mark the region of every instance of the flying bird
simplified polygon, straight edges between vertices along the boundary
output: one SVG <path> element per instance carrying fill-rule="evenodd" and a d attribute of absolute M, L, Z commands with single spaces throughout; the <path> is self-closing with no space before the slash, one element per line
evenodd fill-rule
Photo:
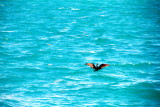
<path fill-rule="evenodd" d="M 107 66 L 109 66 L 109 64 L 101 64 L 99 67 L 98 64 L 94 65 L 94 63 L 87 63 L 84 65 L 87 65 L 94 69 L 94 71 L 97 71 Z"/>

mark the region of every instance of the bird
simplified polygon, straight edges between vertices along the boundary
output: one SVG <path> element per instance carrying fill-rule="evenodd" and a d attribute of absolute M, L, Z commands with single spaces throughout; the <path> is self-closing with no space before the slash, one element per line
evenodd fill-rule
<path fill-rule="evenodd" d="M 87 63 L 84 65 L 87 65 L 94 69 L 94 71 L 97 71 L 107 66 L 109 66 L 109 64 L 101 64 L 99 67 L 97 63 L 96 65 L 93 63 Z"/>

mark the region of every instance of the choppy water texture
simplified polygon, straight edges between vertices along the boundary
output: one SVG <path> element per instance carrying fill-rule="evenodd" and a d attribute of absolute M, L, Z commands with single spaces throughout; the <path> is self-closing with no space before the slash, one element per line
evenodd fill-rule
<path fill-rule="evenodd" d="M 1 44 L 0 49 L 1 68 L 0 81 L 0 106 L 3 107 L 73 107 L 121 107 L 160 107 L 160 85 L 159 81 L 160 77 L 160 56 L 160 1 L 158 0 L 1 0 L 0 3 L 0 40 Z M 97 72 L 92 72 L 92 69 L 84 64 L 89 63 L 106 63 L 111 65 Z"/>

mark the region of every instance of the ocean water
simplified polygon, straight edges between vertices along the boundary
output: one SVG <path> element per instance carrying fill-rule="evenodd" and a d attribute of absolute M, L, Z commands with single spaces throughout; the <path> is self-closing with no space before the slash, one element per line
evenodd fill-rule
<path fill-rule="evenodd" d="M 160 107 L 160 24 L 160 0 L 1 0 L 0 3 L 0 84 L 0 107 Z M 85 63 L 106 63 L 111 65 L 104 68 L 97 72 L 93 72 L 93 69 L 85 65 Z"/>

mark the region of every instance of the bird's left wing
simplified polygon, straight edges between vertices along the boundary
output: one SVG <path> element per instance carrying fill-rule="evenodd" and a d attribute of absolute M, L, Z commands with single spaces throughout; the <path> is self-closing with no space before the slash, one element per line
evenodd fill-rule
<path fill-rule="evenodd" d="M 109 64 L 101 64 L 99 67 L 99 69 L 101 69 L 107 66 L 109 66 Z"/>

